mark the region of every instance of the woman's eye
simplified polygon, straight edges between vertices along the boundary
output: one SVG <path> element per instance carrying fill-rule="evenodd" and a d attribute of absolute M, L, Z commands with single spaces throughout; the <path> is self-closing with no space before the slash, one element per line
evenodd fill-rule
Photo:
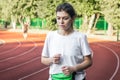
<path fill-rule="evenodd" d="M 61 17 L 63 18 L 60 17 L 55 18 L 58 20 L 68 20 L 70 18 L 68 17 Z"/>
<path fill-rule="evenodd" d="M 60 20 L 59 16 L 57 19 L 58 20 Z"/>
<path fill-rule="evenodd" d="M 62 19 L 67 20 L 69 19 L 69 17 L 65 17 Z"/>

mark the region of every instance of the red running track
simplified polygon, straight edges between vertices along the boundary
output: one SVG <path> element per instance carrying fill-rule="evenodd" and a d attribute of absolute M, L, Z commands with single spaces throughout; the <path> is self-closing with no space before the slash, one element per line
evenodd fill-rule
<path fill-rule="evenodd" d="M 0 80 L 47 80 L 48 76 L 48 66 L 43 65 L 40 61 L 41 53 L 46 34 L 29 34 L 27 40 L 23 39 L 22 33 L 14 32 L 2 31 L 1 29 L 0 34 Z M 87 80 L 120 80 L 120 42 L 108 41 L 91 38 L 88 38 L 90 46 L 93 51 L 93 64 L 90 68 L 86 70 L 87 72 Z"/>

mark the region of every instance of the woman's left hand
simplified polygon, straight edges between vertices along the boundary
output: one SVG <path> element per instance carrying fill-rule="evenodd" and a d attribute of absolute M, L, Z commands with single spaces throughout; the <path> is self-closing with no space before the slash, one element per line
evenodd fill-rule
<path fill-rule="evenodd" d="M 71 66 L 64 66 L 63 65 L 62 70 L 65 75 L 69 75 L 75 71 L 75 68 Z"/>

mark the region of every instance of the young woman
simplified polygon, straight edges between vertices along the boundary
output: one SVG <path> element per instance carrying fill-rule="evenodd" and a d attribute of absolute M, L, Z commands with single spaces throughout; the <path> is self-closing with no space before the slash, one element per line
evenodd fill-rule
<path fill-rule="evenodd" d="M 74 9 L 71 4 L 67 3 L 63 3 L 63 4 L 58 5 L 56 9 L 56 17 L 58 28 L 58 30 L 49 32 L 46 38 L 42 53 L 41 62 L 46 65 L 50 65 L 49 75 L 50 74 L 49 80 L 57 80 L 58 77 L 58 80 L 85 80 L 85 77 L 86 75 L 84 70 L 91 66 L 92 64 L 92 60 L 91 56 L 92 52 L 87 41 L 87 39 L 86 35 L 80 32 L 75 31 L 73 28 L 73 24 L 76 14 Z M 62 79 L 65 78 L 67 79 Z"/>

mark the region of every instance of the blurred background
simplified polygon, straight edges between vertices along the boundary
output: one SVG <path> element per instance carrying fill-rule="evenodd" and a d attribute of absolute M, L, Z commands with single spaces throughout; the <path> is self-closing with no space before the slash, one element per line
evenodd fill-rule
<path fill-rule="evenodd" d="M 25 22 L 29 22 L 30 24 L 30 25 L 29 29 L 33 29 L 48 30 L 56 30 L 56 21 L 55 17 L 56 15 L 55 10 L 57 5 L 64 2 L 68 2 L 71 4 L 72 4 L 76 11 L 77 15 L 77 16 L 74 23 L 74 28 L 77 30 L 82 31 L 88 34 L 97 34 L 96 31 L 99 32 L 98 34 L 110 36 L 115 36 L 117 37 L 117 41 L 119 40 L 120 20 L 120 0 L 81 0 L 0 0 L 0 28 L 10 29 L 11 28 L 15 30 L 16 29 L 22 29 L 23 25 Z"/>

